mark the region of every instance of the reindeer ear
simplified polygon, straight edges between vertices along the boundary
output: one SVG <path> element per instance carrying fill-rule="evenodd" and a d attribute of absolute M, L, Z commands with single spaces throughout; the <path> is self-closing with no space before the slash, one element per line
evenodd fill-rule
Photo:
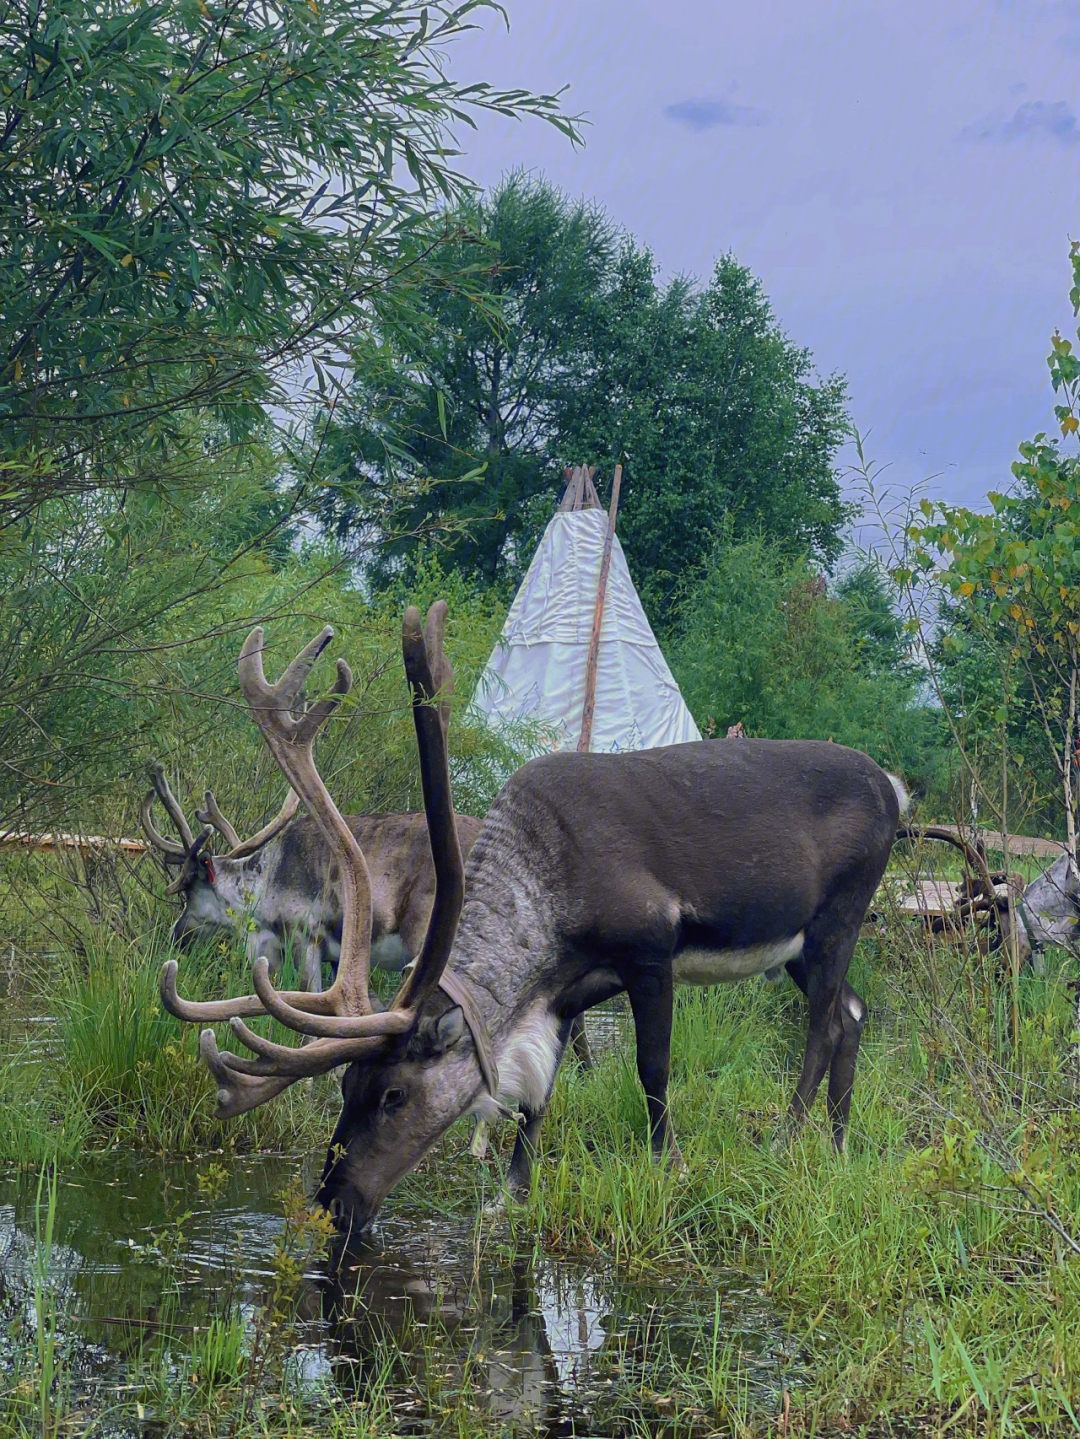
<path fill-rule="evenodd" d="M 434 1058 L 443 1054 L 461 1039 L 465 1031 L 465 1022 L 462 1010 L 458 1005 L 444 1012 L 438 1019 L 428 1019 L 422 1022 L 416 1036 L 417 1057 Z"/>

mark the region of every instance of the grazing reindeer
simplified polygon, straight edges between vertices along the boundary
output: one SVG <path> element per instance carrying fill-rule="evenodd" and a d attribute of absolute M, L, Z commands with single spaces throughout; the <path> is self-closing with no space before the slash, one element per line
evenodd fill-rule
<path fill-rule="evenodd" d="M 212 791 L 205 791 L 205 808 L 195 812 L 203 830 L 195 836 L 158 763 L 151 767 L 152 788 L 141 805 L 142 828 L 167 864 L 180 866 L 167 892 L 180 896 L 184 907 L 171 932 L 172 942 L 183 945 L 224 935 L 234 937 L 250 922 L 246 942 L 249 959 L 265 956 L 276 974 L 288 945 L 303 955 L 300 980 L 305 989 L 321 990 L 322 962 L 338 963 L 342 915 L 339 887 L 329 879 L 334 856 L 313 819 L 294 819 L 299 802 L 293 790 L 276 818 L 245 842 L 221 812 Z M 387 970 L 399 970 L 419 952 L 434 895 L 435 881 L 425 815 L 405 813 L 350 816 L 345 819 L 368 861 L 372 885 L 372 964 Z M 483 825 L 480 820 L 458 814 L 455 819 L 461 851 L 467 855 Z M 159 800 L 179 833 L 180 843 L 161 835 L 152 818 L 155 798 Z M 215 829 L 230 847 L 227 853 L 213 856 L 203 849 Z"/>
<path fill-rule="evenodd" d="M 261 1104 L 300 1078 L 345 1065 L 341 1108 L 318 1194 L 344 1227 L 365 1228 L 397 1180 L 414 1167 L 454 1120 L 469 1110 L 487 1119 L 512 1108 L 522 1112 L 509 1178 L 514 1188 L 527 1187 L 541 1120 L 574 1015 L 625 990 L 631 1006 L 654 1157 L 681 1164 L 667 1100 L 674 984 L 737 981 L 783 963 L 809 1000 L 809 1028 L 804 1061 L 789 1113 L 795 1125 L 804 1118 L 826 1073 L 835 1144 L 843 1148 L 865 1006 L 845 978 L 865 911 L 883 873 L 896 831 L 902 789 L 865 755 L 832 743 L 789 741 L 700 742 L 622 754 L 559 752 L 529 762 L 510 779 L 495 801 L 465 871 L 453 819 L 446 746 L 452 674 L 441 649 L 446 606 L 431 609 L 424 632 L 416 609 L 406 611 L 402 633 L 437 884 L 431 918 L 419 957 L 386 1013 L 372 1013 L 368 995 L 371 886 L 365 858 L 318 775 L 311 753 L 315 733 L 352 683 L 343 660 L 333 693 L 298 718 L 291 711 L 312 664 L 332 637 L 327 628 L 271 687 L 262 675 L 262 630 L 253 630 L 240 653 L 240 685 L 272 754 L 318 825 L 340 866 L 343 903 L 341 955 L 335 986 L 324 994 L 277 992 L 261 957 L 253 966 L 255 995 L 220 1002 L 188 1003 L 177 995 L 175 961 L 164 967 L 160 989 L 165 1007 L 184 1021 L 226 1021 L 255 1060 L 219 1050 L 212 1029 L 202 1031 L 201 1054 L 218 1083 L 218 1116 L 232 1116 Z M 265 1013 L 309 1038 L 299 1049 L 274 1043 L 251 1031 L 243 1019 Z"/>

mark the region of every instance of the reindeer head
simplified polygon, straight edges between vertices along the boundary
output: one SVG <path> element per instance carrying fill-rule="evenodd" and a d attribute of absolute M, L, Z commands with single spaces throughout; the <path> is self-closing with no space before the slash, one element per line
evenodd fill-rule
<path fill-rule="evenodd" d="M 307 710 L 298 707 L 300 692 L 311 668 L 334 634 L 328 627 L 299 654 L 276 684 L 267 684 L 262 667 L 263 631 L 256 628 L 243 645 L 238 667 L 242 692 L 274 758 L 324 836 L 333 857 L 332 878 L 342 886 L 341 958 L 334 984 L 327 992 L 280 992 L 273 987 L 265 957 L 254 961 L 254 995 L 219 1002 L 188 1003 L 176 993 L 176 961 L 165 964 L 160 987 L 164 1006 L 183 1021 L 229 1022 L 234 1034 L 257 1058 L 249 1059 L 219 1049 L 212 1028 L 201 1032 L 200 1054 L 218 1083 L 217 1116 L 227 1118 L 258 1106 L 299 1079 L 346 1065 L 342 1110 L 325 1167 L 319 1197 L 347 1229 L 365 1228 L 398 1178 L 413 1167 L 454 1119 L 467 1109 L 481 1086 L 479 1049 L 466 1044 L 468 995 L 449 998 L 446 987 L 457 993 L 460 983 L 445 973 L 464 897 L 463 865 L 452 806 L 446 741 L 453 676 L 442 650 L 447 606 L 433 604 L 422 631 L 419 613 L 410 607 L 403 621 L 403 655 L 411 689 L 425 807 L 436 878 L 435 898 L 420 955 L 387 1011 L 374 1014 L 368 992 L 371 926 L 371 885 L 365 858 L 316 769 L 311 748 L 317 733 L 352 685 L 349 667 L 340 659 L 333 692 Z M 274 1043 L 246 1026 L 244 1019 L 267 1014 L 306 1038 L 298 1048 Z"/>
<path fill-rule="evenodd" d="M 178 868 L 166 892 L 179 897 L 184 907 L 171 932 L 171 941 L 185 948 L 192 940 L 213 938 L 220 933 L 236 933 L 238 919 L 245 905 L 242 861 L 255 854 L 287 826 L 299 807 L 299 798 L 291 788 L 278 815 L 249 839 L 241 841 L 235 829 L 221 812 L 211 789 L 204 792 L 204 809 L 195 812 L 202 829 L 194 836 L 180 805 L 171 791 L 161 762 L 151 764 L 151 788 L 141 804 L 141 821 L 144 832 L 167 866 Z M 163 835 L 157 828 L 153 816 L 154 799 L 159 800 L 178 832 L 179 842 Z M 230 847 L 222 854 L 211 854 L 205 847 L 215 829 Z"/>

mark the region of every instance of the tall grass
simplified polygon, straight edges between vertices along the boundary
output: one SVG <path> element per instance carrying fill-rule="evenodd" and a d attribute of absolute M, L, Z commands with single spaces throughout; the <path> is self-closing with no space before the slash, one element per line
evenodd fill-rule
<path fill-rule="evenodd" d="M 1053 956 L 1044 976 L 1024 972 L 1015 997 L 1001 961 L 972 942 L 936 946 L 897 919 L 865 931 L 851 977 L 869 1005 L 847 1157 L 832 1152 L 822 1097 L 801 1137 L 781 1144 L 776 1137 L 802 1057 L 806 1006 L 793 986 L 752 984 L 679 993 L 673 1047 L 672 1108 L 688 1170 L 675 1176 L 650 1164 L 629 1026 L 591 1074 L 566 1066 L 553 1096 L 532 1196 L 504 1225 L 482 1219 L 476 1244 L 569 1257 L 658 1286 L 691 1284 L 718 1303 L 698 1308 L 690 1348 L 650 1321 L 607 1341 L 597 1362 L 611 1399 L 592 1412 L 597 1432 L 632 1433 L 678 1421 L 686 1431 L 748 1432 L 816 1433 L 910 1421 L 950 1433 L 1057 1434 L 1079 1427 L 1080 1401 L 1080 1129 L 1068 960 Z M 301 1086 L 232 1125 L 213 1120 L 214 1087 L 197 1057 L 197 1033 L 162 1013 L 156 990 L 163 942 L 128 943 L 103 930 L 27 976 L 16 1009 L 52 1016 L 28 1042 L 14 1023 L 0 1074 L 0 1158 L 20 1162 L 120 1144 L 174 1152 L 321 1147 L 339 1110 L 332 1078 Z M 391 1399 L 410 1391 L 436 1433 L 500 1432 L 467 1376 L 482 1369 L 438 1323 L 372 1338 L 366 1362 L 381 1378 L 361 1406 L 334 1381 L 301 1393 L 281 1369 L 264 1412 L 241 1407 L 251 1336 L 237 1315 L 223 1311 L 199 1336 L 174 1336 L 155 1358 L 147 1350 L 143 1404 L 183 1413 L 188 1427 L 263 1425 L 264 1432 L 392 1432 Z M 466 1131 L 458 1125 L 387 1205 L 411 1205 L 435 1222 L 471 1223 L 497 1188 L 513 1135 L 502 1133 L 486 1170 L 466 1158 Z M 740 1311 L 723 1300 L 733 1276 L 770 1310 L 783 1334 L 768 1387 L 752 1377 L 740 1338 Z M 195 998 L 242 992 L 249 978 L 241 953 L 213 947 L 182 959 L 182 990 Z M 178 1389 L 175 1374 L 200 1375 Z"/>
<path fill-rule="evenodd" d="M 31 1268 L 32 1276 L 36 1347 L 36 1366 L 35 1383 L 38 1418 L 43 1439 L 51 1439 L 57 1429 L 58 1395 L 54 1392 L 60 1378 L 57 1371 L 57 1319 L 55 1299 L 50 1282 L 50 1271 L 54 1240 L 57 1193 L 55 1167 L 48 1167 L 41 1170 L 37 1191 L 35 1211 L 36 1240 Z"/>
<path fill-rule="evenodd" d="M 176 956 L 159 933 L 146 942 L 126 942 L 105 931 L 80 954 L 65 952 L 51 958 L 47 972 L 29 981 L 38 992 L 34 1006 L 50 1010 L 45 1050 L 14 1039 L 0 1073 L 0 1159 L 23 1163 L 45 1157 L 71 1158 L 84 1151 L 122 1144 L 169 1152 L 214 1149 L 299 1149 L 324 1143 L 338 1094 L 332 1077 L 299 1085 L 240 1124 L 223 1124 L 213 1117 L 216 1089 L 198 1055 L 198 1026 L 182 1024 L 164 1012 L 157 989 L 163 959 Z M 182 991 L 191 998 L 217 998 L 249 991 L 248 964 L 237 946 L 218 946 L 187 954 L 181 961 Z M 256 1021 L 280 1042 L 295 1043 L 295 1036 L 268 1021 Z M 233 1042 L 225 1025 L 217 1033 L 223 1047 Z"/>
<path fill-rule="evenodd" d="M 805 1374 L 798 1387 L 801 1423 L 868 1422 L 880 1414 L 967 1415 L 972 1426 L 1020 1433 L 1028 1423 L 1072 1426 L 1080 1409 L 1080 1252 L 1080 1122 L 1069 1061 L 1070 1006 L 1063 968 L 1021 981 L 1021 1048 L 975 1068 L 963 1031 L 977 1031 L 983 1059 L 986 1033 L 1007 1037 L 1009 996 L 1001 986 L 992 991 L 989 1014 L 969 1010 L 963 966 L 973 954 L 895 942 L 863 940 L 854 981 L 870 1000 L 872 1020 L 860 1061 L 848 1155 L 832 1150 L 822 1100 L 801 1137 L 781 1147 L 773 1142 L 801 1061 L 805 1008 L 793 987 L 745 986 L 679 995 L 674 1044 L 673 1113 L 688 1171 L 675 1175 L 650 1164 L 645 1140 L 645 1112 L 628 1043 L 588 1075 L 568 1070 L 557 1089 L 543 1142 L 545 1158 L 519 1232 L 539 1231 L 546 1249 L 597 1256 L 643 1274 L 746 1272 L 785 1315 Z M 700 1408 L 722 1378 L 725 1392 L 739 1390 L 738 1354 L 718 1379 L 722 1342 L 680 1380 L 686 1401 Z M 933 1009 L 933 992 L 952 994 L 952 1012 Z"/>

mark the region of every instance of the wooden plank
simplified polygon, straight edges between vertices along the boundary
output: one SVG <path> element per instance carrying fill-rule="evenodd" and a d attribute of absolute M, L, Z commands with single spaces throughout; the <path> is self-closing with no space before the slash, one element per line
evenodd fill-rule
<path fill-rule="evenodd" d="M 931 917 L 951 914 L 955 909 L 962 887 L 958 882 L 939 880 L 924 880 L 916 883 L 914 890 L 899 896 L 896 902 L 898 910 L 902 913 Z"/>
<path fill-rule="evenodd" d="M 581 732 L 577 748 L 579 752 L 586 752 L 590 749 L 595 700 L 596 677 L 600 637 L 608 576 L 620 494 L 622 470 L 621 464 L 615 467 L 612 490 L 612 497 L 603 551 L 591 639 L 587 663 L 586 680 Z"/>
<path fill-rule="evenodd" d="M 596 467 L 582 466 L 564 467 L 564 480 L 566 488 L 558 507 L 560 511 L 573 511 L 592 508 L 603 509 L 602 505 L 593 483 Z"/>
<path fill-rule="evenodd" d="M 591 466 L 586 471 L 584 493 L 582 508 L 587 509 L 593 508 L 598 509 L 603 508 L 593 482 L 593 477 L 596 472 L 596 466 Z"/>
<path fill-rule="evenodd" d="M 564 472 L 565 490 L 559 505 L 559 511 L 571 511 L 574 506 L 574 498 L 578 473 L 578 467 L 566 466 Z"/>
<path fill-rule="evenodd" d="M 574 497 L 571 509 L 576 511 L 581 509 L 586 467 L 582 465 L 577 467 L 575 480 Z"/>

